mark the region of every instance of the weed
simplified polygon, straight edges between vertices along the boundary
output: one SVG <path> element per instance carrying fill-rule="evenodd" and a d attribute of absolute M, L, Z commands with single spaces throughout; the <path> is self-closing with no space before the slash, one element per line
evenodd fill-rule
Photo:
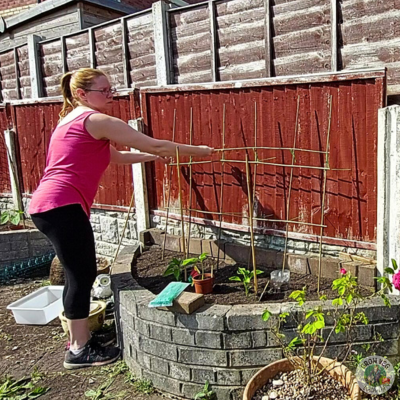
<path fill-rule="evenodd" d="M 39 397 L 48 392 L 51 388 L 41 387 L 35 387 L 34 379 L 30 378 L 23 378 L 16 380 L 12 377 L 6 377 L 0 386 L 0 399 L 18 400 L 22 400 L 35 399 Z"/>

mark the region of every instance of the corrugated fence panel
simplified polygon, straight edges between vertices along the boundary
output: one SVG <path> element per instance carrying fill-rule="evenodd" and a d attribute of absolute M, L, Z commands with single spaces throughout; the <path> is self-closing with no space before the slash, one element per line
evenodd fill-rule
<path fill-rule="evenodd" d="M 400 2 L 396 0 L 389 0 L 385 1 L 381 0 L 345 0 L 341 3 L 341 10 L 343 22 L 341 26 L 342 39 L 341 54 L 343 69 L 356 69 L 368 67 L 388 67 L 388 94 L 400 94 Z"/>
<path fill-rule="evenodd" d="M 174 83 L 180 83 L 212 82 L 212 77 L 211 68 L 212 64 L 211 57 L 211 36 L 209 10 L 208 5 L 199 7 L 191 8 L 182 11 L 174 10 L 169 13 L 172 54 L 173 65 Z"/>
<path fill-rule="evenodd" d="M 16 72 L 15 63 L 14 50 L 13 50 L 0 54 L 0 69 L 1 91 L 1 96 L 3 101 L 18 99 Z"/>
<path fill-rule="evenodd" d="M 119 88 L 125 87 L 124 81 L 123 60 L 122 37 L 122 26 L 120 22 L 118 22 L 94 30 L 95 42 L 95 49 L 96 67 L 107 73 L 110 78 L 112 86 Z"/>
<path fill-rule="evenodd" d="M 24 99 L 31 98 L 31 90 L 30 69 L 29 62 L 28 45 L 19 47 L 17 50 L 18 58 L 18 65 L 20 85 L 21 98 Z"/>
<path fill-rule="evenodd" d="M 128 41 L 128 52 L 130 71 L 131 87 L 152 86 L 157 84 L 154 38 L 153 16 L 151 12 L 127 19 Z"/>
<path fill-rule="evenodd" d="M 42 70 L 43 88 L 43 94 L 47 97 L 61 95 L 60 81 L 63 73 L 63 64 L 61 48 L 61 40 L 56 40 L 51 42 L 47 42 L 43 44 L 39 44 L 40 48 L 40 53 Z"/>
<path fill-rule="evenodd" d="M 86 68 L 90 67 L 90 55 L 89 36 L 87 31 L 66 38 L 66 47 L 67 67 L 68 71 L 72 71 L 76 70 L 80 68 Z"/>
<path fill-rule="evenodd" d="M 325 154 L 327 147 L 328 126 L 331 118 L 329 157 L 330 168 L 327 173 L 326 199 L 324 209 L 325 237 L 372 243 L 376 241 L 377 205 L 377 113 L 384 103 L 385 78 L 378 78 L 326 83 L 270 86 L 241 89 L 198 90 L 163 93 L 146 93 L 145 118 L 150 135 L 162 139 L 172 139 L 173 116 L 176 108 L 176 142 L 189 143 L 190 121 L 190 109 L 193 113 L 193 144 L 208 144 L 216 148 L 222 148 L 222 133 L 225 128 L 225 148 L 255 147 L 255 131 L 258 147 L 273 147 L 279 149 L 258 149 L 258 159 L 271 164 L 258 164 L 255 178 L 255 166 L 251 165 L 252 182 L 256 182 L 255 212 L 257 217 L 273 219 L 269 222 L 257 221 L 255 225 L 263 233 L 284 232 L 286 219 L 317 225 L 321 224 Z M 220 193 L 223 167 L 224 190 L 222 212 L 231 214 L 223 216 L 223 222 L 239 226 L 248 225 L 248 199 L 245 160 L 246 150 L 226 151 L 224 168 L 219 162 L 221 152 L 213 156 L 215 162 L 192 166 L 192 209 L 215 212 L 214 215 L 193 211 L 191 216 L 217 221 L 221 205 Z M 149 194 L 152 210 L 167 207 L 168 192 L 171 191 L 171 212 L 179 213 L 180 204 L 175 166 L 170 190 L 168 175 L 162 167 L 152 171 L 149 183 Z M 292 152 L 281 148 L 293 148 L 298 100 L 299 106 L 297 148 L 310 151 L 296 151 L 294 164 L 303 167 L 294 167 L 289 214 L 287 208 L 292 159 Z M 181 169 L 182 177 L 183 209 L 189 209 L 190 173 L 188 165 L 183 165 Z M 289 231 L 315 237 L 319 235 L 319 226 L 295 224 L 289 224 Z M 253 149 L 247 151 L 250 160 L 254 160 Z M 223 128 L 223 109 L 225 105 L 226 111 L 225 124 Z M 188 162 L 187 157 L 182 157 L 180 163 Z M 330 114 L 330 101 L 332 95 L 332 114 Z"/>
<path fill-rule="evenodd" d="M 258 78 L 266 77 L 266 68 L 265 59 L 266 55 L 265 34 L 265 13 L 264 0 L 235 0 L 228 2 L 216 3 L 216 16 L 219 68 L 218 67 L 220 81 Z"/>
<path fill-rule="evenodd" d="M 0 133 L 1 137 L 0 138 L 0 194 L 6 194 L 11 193 L 11 186 L 9 170 L 8 163 L 7 150 L 5 145 L 4 134 L 4 130 L 6 130 L 8 126 L 7 121 L 6 113 L 5 109 L 0 109 Z"/>
<path fill-rule="evenodd" d="M 61 103 L 40 104 L 24 105 L 14 106 L 16 114 L 18 138 L 20 149 L 23 194 L 31 195 L 37 187 L 44 171 L 49 141 L 52 133 L 58 121 L 58 115 L 61 109 Z M 95 200 L 96 204 L 111 206 L 128 206 L 133 192 L 132 170 L 131 166 L 122 166 L 111 164 L 106 171 L 100 184 L 100 187 Z M 110 114 L 126 121 L 131 120 L 130 99 L 125 97 L 117 97 L 114 101 Z M 127 150 L 125 147 L 117 146 L 121 150 Z M 0 163 L 0 175 L 3 169 Z"/>
<path fill-rule="evenodd" d="M 272 75 L 276 76 L 293 75 L 297 74 L 327 72 L 331 70 L 331 0 L 300 0 L 291 2 L 275 1 L 273 8 L 273 17 L 272 21 L 273 29 L 273 50 L 275 55 L 273 62 L 274 70 Z"/>

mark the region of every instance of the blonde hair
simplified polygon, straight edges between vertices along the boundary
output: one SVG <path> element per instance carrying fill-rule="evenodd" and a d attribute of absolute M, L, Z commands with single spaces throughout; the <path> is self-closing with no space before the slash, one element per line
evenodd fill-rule
<path fill-rule="evenodd" d="M 75 108 L 79 105 L 78 100 L 76 93 L 77 89 L 81 89 L 86 90 L 90 88 L 93 83 L 94 79 L 99 77 L 104 76 L 108 78 L 106 74 L 102 71 L 97 69 L 89 68 L 81 68 L 74 72 L 68 72 L 62 76 L 61 81 L 61 89 L 63 97 L 63 104 L 61 112 L 59 114 L 59 122 L 69 113 Z"/>

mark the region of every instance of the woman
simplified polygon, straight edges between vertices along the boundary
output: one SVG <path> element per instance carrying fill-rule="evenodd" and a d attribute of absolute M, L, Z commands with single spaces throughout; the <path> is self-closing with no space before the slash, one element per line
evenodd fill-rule
<path fill-rule="evenodd" d="M 106 75 L 100 70 L 85 68 L 72 73 L 65 74 L 61 80 L 61 85 L 64 102 L 60 116 L 60 120 L 51 137 L 44 175 L 30 202 L 29 212 L 37 228 L 47 236 L 52 243 L 65 271 L 66 282 L 63 294 L 63 304 L 70 334 L 70 347 L 65 356 L 64 367 L 70 369 L 111 363 L 119 358 L 120 350 L 115 347 L 103 347 L 92 337 L 88 327 L 91 288 L 96 276 L 96 260 L 94 236 L 89 220 L 90 210 L 102 175 L 110 162 L 124 164 L 151 161 L 176 155 L 176 144 L 169 141 L 153 139 L 135 130 L 121 120 L 104 114 L 112 102 L 114 92 Z M 210 156 L 213 150 L 206 146 L 192 146 L 179 144 L 180 155 L 190 156 Z M 133 153 L 126 151 L 119 151 L 110 145 L 110 139 L 121 145 L 128 146 L 150 154 Z"/>

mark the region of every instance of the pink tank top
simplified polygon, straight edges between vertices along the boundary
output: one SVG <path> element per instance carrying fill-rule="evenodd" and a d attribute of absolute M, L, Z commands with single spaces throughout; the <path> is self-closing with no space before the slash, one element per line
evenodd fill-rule
<path fill-rule="evenodd" d="M 99 140 L 92 137 L 86 129 L 84 124 L 87 117 L 97 111 L 89 111 L 81 114 L 70 122 L 56 127 L 51 137 L 48 152 L 44 174 L 37 189 L 32 197 L 28 213 L 33 214 L 72 204 L 81 204 L 88 217 L 102 176 L 110 161 L 110 140 Z"/>

